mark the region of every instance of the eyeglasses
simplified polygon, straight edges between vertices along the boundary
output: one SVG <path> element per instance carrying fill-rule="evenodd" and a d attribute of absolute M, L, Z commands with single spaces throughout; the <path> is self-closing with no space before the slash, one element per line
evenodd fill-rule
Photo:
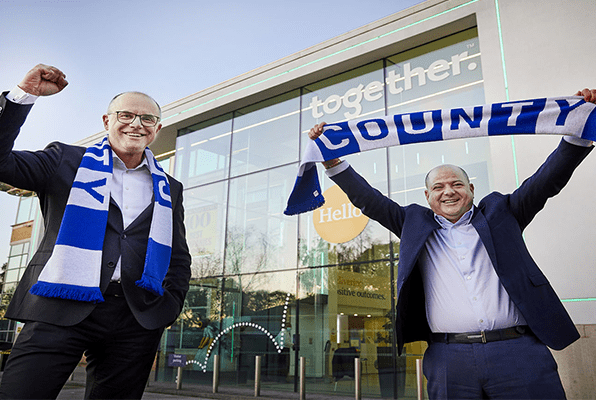
<path fill-rule="evenodd" d="M 108 113 L 108 115 L 112 114 L 116 114 L 118 121 L 124 124 L 132 124 L 137 117 L 139 117 L 141 124 L 146 127 L 153 127 L 159 122 L 160 118 L 156 116 L 149 114 L 145 114 L 139 115 L 131 112 L 125 111 L 116 111 L 112 113 Z"/>

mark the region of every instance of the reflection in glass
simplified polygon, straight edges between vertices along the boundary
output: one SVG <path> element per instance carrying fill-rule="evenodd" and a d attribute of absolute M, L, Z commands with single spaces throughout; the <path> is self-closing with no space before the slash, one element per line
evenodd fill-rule
<path fill-rule="evenodd" d="M 227 198 L 227 181 L 199 187 L 184 191 L 185 224 L 187 241 L 192 258 L 192 279 L 221 275 L 223 271 L 223 258 L 224 232 Z"/>
<path fill-rule="evenodd" d="M 223 377 L 222 384 L 245 384 L 254 377 L 255 355 L 262 356 L 261 373 L 263 385 L 274 384 L 288 384 L 286 390 L 291 390 L 293 370 L 292 338 L 295 319 L 295 288 L 296 284 L 295 271 L 273 273 L 241 275 L 225 280 L 224 297 L 224 311 L 219 326 L 224 335 L 219 339 L 222 343 L 218 350 L 221 358 L 225 360 L 226 365 L 222 365 Z"/>
<path fill-rule="evenodd" d="M 179 180 L 188 188 L 226 178 L 228 174 L 231 133 L 231 114 L 223 116 L 182 129 L 178 133 L 176 145 L 175 177 Z"/>
<path fill-rule="evenodd" d="M 294 183 L 296 171 L 296 164 L 261 172 L 230 180 L 230 202 L 228 224 L 226 235 L 226 256 L 225 271 L 227 275 L 250 272 L 258 272 L 270 270 L 292 269 L 296 267 L 296 245 L 288 245 L 296 242 L 296 218 L 283 215 L 286 197 Z"/>
<path fill-rule="evenodd" d="M 232 143 L 232 155 L 231 176 L 235 176 L 285 164 L 298 160 L 299 122 L 299 108 L 300 100 L 297 90 L 234 112 L 234 129 Z"/>
<path fill-rule="evenodd" d="M 389 232 L 377 222 L 370 219 L 362 234 L 354 234 L 354 239 L 344 243 L 330 243 L 322 239 L 316 231 L 313 219 L 318 214 L 314 212 L 300 214 L 300 258 L 302 266 L 320 266 L 388 259 L 390 255 L 388 244 L 389 240 Z M 386 149 L 378 149 L 356 154 L 345 158 L 356 170 L 368 180 L 371 185 L 382 192 L 387 194 L 387 168 Z M 325 175 L 323 166 L 318 166 L 323 193 L 330 187 L 336 184 Z"/>

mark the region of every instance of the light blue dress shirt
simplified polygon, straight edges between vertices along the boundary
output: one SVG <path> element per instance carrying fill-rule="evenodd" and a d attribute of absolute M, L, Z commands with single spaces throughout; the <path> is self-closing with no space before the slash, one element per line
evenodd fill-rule
<path fill-rule="evenodd" d="M 473 332 L 498 329 L 525 324 L 525 320 L 500 282 L 485 247 L 471 222 L 474 209 L 470 209 L 455 224 L 440 216 L 434 215 L 441 228 L 434 231 L 425 244 L 420 257 L 420 262 L 425 293 L 427 318 L 432 332 Z"/>

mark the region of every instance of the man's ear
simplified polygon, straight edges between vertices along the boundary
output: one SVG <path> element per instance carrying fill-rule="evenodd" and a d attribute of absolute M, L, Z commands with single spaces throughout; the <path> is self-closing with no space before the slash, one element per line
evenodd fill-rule
<path fill-rule="evenodd" d="M 105 113 L 102 117 L 103 124 L 104 126 L 104 128 L 107 132 L 109 129 L 109 116 L 106 114 Z"/>

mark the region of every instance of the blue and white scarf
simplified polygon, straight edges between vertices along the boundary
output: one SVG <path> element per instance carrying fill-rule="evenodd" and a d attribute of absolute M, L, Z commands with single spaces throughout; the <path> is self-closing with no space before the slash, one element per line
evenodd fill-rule
<path fill-rule="evenodd" d="M 316 163 L 372 149 L 416 143 L 475 137 L 518 134 L 545 134 L 568 135 L 596 141 L 596 104 L 585 102 L 582 97 L 568 96 L 555 98 L 543 98 L 470 107 L 418 112 L 371 119 L 353 120 L 325 125 L 323 134 L 315 140 L 309 140 L 299 168 L 298 175 L 284 214 L 293 215 L 313 210 L 324 204 L 316 169 Z"/>
<path fill-rule="evenodd" d="M 36 284 L 29 291 L 35 295 L 91 302 L 100 302 L 104 301 L 99 285 L 100 281 L 103 243 L 107 224 L 110 199 L 110 182 L 112 178 L 113 164 L 112 151 L 106 135 L 102 142 L 87 148 L 77 171 L 69 196 L 53 252 L 41 273 Z M 135 284 L 157 295 L 163 295 L 162 283 L 170 264 L 172 233 L 172 209 L 169 183 L 166 175 L 154 157 L 150 149 L 146 147 L 145 154 L 153 181 L 154 205 L 143 274 Z"/>

